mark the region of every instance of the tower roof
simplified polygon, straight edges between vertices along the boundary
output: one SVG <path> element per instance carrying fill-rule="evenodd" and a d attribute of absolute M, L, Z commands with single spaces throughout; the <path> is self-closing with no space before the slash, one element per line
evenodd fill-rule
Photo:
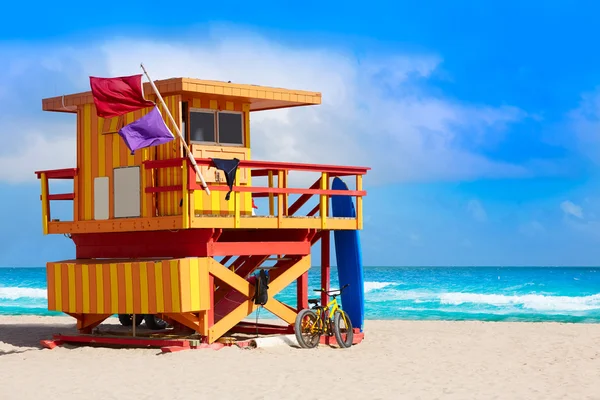
<path fill-rule="evenodd" d="M 158 90 L 163 97 L 174 94 L 199 94 L 216 99 L 228 99 L 250 103 L 250 111 L 257 111 L 292 107 L 321 104 L 321 93 L 308 91 L 279 88 L 255 85 L 233 83 L 220 81 L 185 78 L 180 77 L 154 81 Z M 42 110 L 49 111 L 73 113 L 77 111 L 75 106 L 93 103 L 92 91 L 78 93 L 42 99 Z M 150 82 L 145 82 L 143 87 L 146 94 L 154 94 Z"/>

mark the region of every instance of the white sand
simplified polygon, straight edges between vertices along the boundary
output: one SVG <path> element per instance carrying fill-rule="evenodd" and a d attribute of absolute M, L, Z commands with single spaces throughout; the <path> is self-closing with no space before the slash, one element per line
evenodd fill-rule
<path fill-rule="evenodd" d="M 219 350 L 192 350 L 162 355 L 158 349 L 119 349 L 63 346 L 52 350 L 40 349 L 39 339 L 51 338 L 52 334 L 74 332 L 72 319 L 59 317 L 0 317 L 0 399 L 79 399 L 336 399 L 587 399 L 600 399 L 600 325 L 456 322 L 366 321 L 366 341 L 348 350 L 322 346 L 313 350 L 285 347 L 249 350 L 226 348 Z"/>

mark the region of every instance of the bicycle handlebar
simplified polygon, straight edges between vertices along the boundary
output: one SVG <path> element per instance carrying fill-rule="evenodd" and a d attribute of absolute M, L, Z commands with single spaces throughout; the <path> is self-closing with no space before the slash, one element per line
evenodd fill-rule
<path fill-rule="evenodd" d="M 328 294 L 328 295 L 332 293 L 333 292 L 338 292 L 338 290 L 340 295 L 342 291 L 350 285 L 348 284 L 347 284 L 338 289 L 328 291 L 324 291 L 326 290 L 322 288 L 320 289 L 314 289 L 315 292 L 324 292 Z"/>

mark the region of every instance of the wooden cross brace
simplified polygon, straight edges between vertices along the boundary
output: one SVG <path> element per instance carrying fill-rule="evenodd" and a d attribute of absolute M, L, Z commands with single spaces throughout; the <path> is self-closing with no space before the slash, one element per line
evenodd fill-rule
<path fill-rule="evenodd" d="M 207 337 L 208 343 L 212 343 L 223 335 L 255 310 L 259 306 L 254 304 L 252 298 L 254 294 L 254 286 L 246 280 L 222 265 L 222 264 L 213 259 L 209 264 L 209 274 L 220 280 L 239 292 L 248 299 L 242 303 L 228 314 L 212 326 L 208 328 L 208 333 Z M 285 321 L 289 324 L 294 324 L 297 313 L 293 309 L 277 300 L 273 297 L 290 284 L 296 280 L 310 268 L 310 254 L 302 257 L 299 261 L 282 271 L 275 272 L 270 276 L 273 278 L 269 285 L 268 294 L 269 296 L 268 301 L 263 307 Z"/>

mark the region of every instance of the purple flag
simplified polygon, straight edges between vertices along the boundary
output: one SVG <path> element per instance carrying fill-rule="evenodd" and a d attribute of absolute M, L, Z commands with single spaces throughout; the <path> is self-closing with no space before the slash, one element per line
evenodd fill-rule
<path fill-rule="evenodd" d="M 166 125 L 157 107 L 154 107 L 150 112 L 141 118 L 125 126 L 119 130 L 119 134 L 123 139 L 133 155 L 135 150 L 142 148 L 163 144 L 175 139 Z"/>

